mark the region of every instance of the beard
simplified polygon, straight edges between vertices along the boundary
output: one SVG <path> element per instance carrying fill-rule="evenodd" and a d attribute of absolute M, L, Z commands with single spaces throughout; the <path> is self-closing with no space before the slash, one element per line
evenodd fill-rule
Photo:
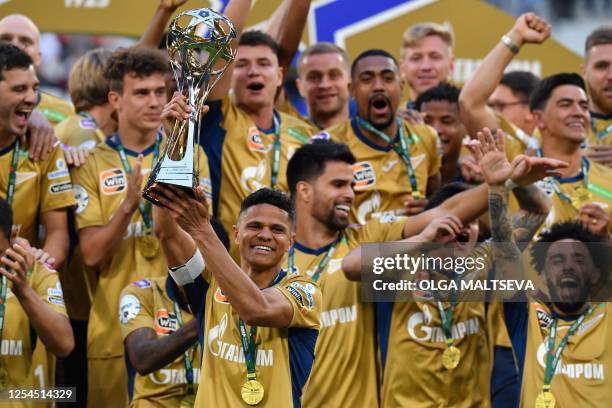
<path fill-rule="evenodd" d="M 584 305 L 588 300 L 590 296 L 591 292 L 591 284 L 587 281 L 582 285 L 579 294 L 573 299 L 563 299 L 559 293 L 558 289 L 556 285 L 549 285 L 549 291 L 552 298 L 552 303 L 561 311 L 566 314 L 574 314 L 578 312 Z"/>
<path fill-rule="evenodd" d="M 349 225 L 348 218 L 344 219 L 340 219 L 334 215 L 334 211 L 332 207 L 332 210 L 325 213 L 319 212 L 315 212 L 313 215 L 315 219 L 316 219 L 324 225 L 331 231 L 342 231 Z"/>

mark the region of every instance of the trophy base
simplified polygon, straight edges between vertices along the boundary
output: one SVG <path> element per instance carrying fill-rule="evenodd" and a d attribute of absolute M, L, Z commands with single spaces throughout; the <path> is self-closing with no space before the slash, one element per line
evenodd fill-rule
<path fill-rule="evenodd" d="M 190 195 L 190 197 L 195 198 L 196 196 L 196 188 L 195 179 L 192 186 L 188 187 L 184 185 L 180 184 L 175 184 L 171 182 L 167 182 L 156 180 L 148 184 L 143 191 L 142 197 L 150 202 L 155 205 L 162 206 L 161 202 L 155 197 L 158 195 L 157 189 L 159 185 L 170 185 L 180 189 Z"/>

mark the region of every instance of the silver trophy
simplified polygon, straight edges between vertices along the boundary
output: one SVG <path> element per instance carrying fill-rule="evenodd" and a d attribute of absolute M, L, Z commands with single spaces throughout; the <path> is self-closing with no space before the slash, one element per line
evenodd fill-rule
<path fill-rule="evenodd" d="M 199 156 L 194 153 L 199 142 L 200 112 L 210 91 L 219 80 L 235 57 L 235 51 L 230 44 L 236 37 L 236 32 L 231 21 L 221 14 L 207 8 L 187 10 L 178 15 L 171 23 L 167 39 L 167 48 L 172 68 L 178 89 L 186 97 L 189 104 L 193 109 L 188 120 L 175 120 L 163 154 L 151 173 L 143 192 L 143 197 L 155 204 L 160 204 L 155 198 L 154 189 L 160 183 L 177 186 L 193 192 L 199 183 Z"/>

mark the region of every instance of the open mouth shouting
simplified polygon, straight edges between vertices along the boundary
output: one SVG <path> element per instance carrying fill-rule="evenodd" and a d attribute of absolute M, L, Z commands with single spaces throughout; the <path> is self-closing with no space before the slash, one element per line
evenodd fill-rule
<path fill-rule="evenodd" d="M 14 115 L 16 119 L 17 124 L 19 127 L 23 127 L 27 126 L 28 120 L 31 115 L 33 108 L 32 106 L 23 106 L 23 105 L 17 107 L 14 112 Z"/>
<path fill-rule="evenodd" d="M 262 92 L 265 87 L 264 83 L 260 81 L 253 81 L 249 83 L 248 82 L 247 89 L 251 92 L 249 93 L 254 93 L 258 94 Z"/>
<path fill-rule="evenodd" d="M 392 114 L 391 103 L 390 99 L 384 94 L 380 93 L 376 93 L 369 98 L 369 108 L 371 115 L 375 118 L 387 117 Z"/>
<path fill-rule="evenodd" d="M 336 204 L 334 208 L 336 212 L 340 215 L 348 217 L 350 210 L 350 205 L 346 204 Z"/>

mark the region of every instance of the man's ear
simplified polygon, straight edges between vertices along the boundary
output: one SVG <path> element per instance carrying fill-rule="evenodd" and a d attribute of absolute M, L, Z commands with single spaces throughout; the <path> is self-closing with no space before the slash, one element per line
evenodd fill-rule
<path fill-rule="evenodd" d="M 546 128 L 545 123 L 543 119 L 543 111 L 541 110 L 534 110 L 531 112 L 533 116 L 534 122 L 537 128 L 541 129 L 545 129 Z"/>
<path fill-rule="evenodd" d="M 313 196 L 313 191 L 312 187 L 308 182 L 304 181 L 299 181 L 296 185 L 296 197 L 299 197 L 299 199 L 307 203 L 311 203 Z"/>
<path fill-rule="evenodd" d="M 118 92 L 110 90 L 108 94 L 108 101 L 114 110 L 118 112 L 120 110 L 120 106 L 121 94 Z"/>
<path fill-rule="evenodd" d="M 233 228 L 234 242 L 237 246 L 239 242 L 238 235 L 239 230 L 237 224 L 236 224 L 231 227 Z"/>

